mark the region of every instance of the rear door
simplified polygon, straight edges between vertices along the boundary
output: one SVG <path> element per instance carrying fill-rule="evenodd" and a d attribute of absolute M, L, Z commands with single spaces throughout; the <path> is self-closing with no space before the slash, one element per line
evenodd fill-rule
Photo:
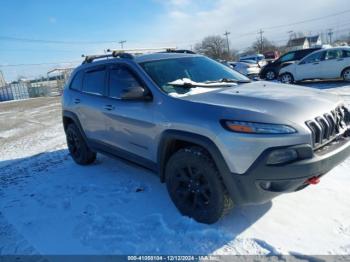
<path fill-rule="evenodd" d="M 323 62 L 322 63 L 323 74 L 324 78 L 336 78 L 340 77 L 342 71 L 345 65 L 345 61 L 343 55 L 343 50 L 339 49 L 331 49 L 326 51 L 325 58 Z"/>
<path fill-rule="evenodd" d="M 87 137 L 92 140 L 101 141 L 105 141 L 105 126 L 104 121 L 103 108 L 106 103 L 107 98 L 106 96 L 106 81 L 107 71 L 105 66 L 96 66 L 85 70 L 83 79 L 82 84 L 82 88 L 80 98 L 78 102 L 79 106 L 78 112 L 79 116 L 79 119 Z"/>
<path fill-rule="evenodd" d="M 317 53 L 313 53 L 306 57 L 297 64 L 296 65 L 296 74 L 295 76 L 296 80 L 313 79 L 322 78 L 323 73 L 322 68 L 323 67 L 322 62 L 324 59 L 325 52 L 315 52 Z"/>
<path fill-rule="evenodd" d="M 104 111 L 106 118 L 106 139 L 108 140 L 108 144 L 122 150 L 122 153 L 130 153 L 151 160 L 152 158 L 151 150 L 154 138 L 157 133 L 155 129 L 156 127 L 154 120 L 155 105 L 152 100 L 125 100 L 121 98 L 121 93 L 123 89 L 127 89 L 134 86 L 141 86 L 147 89 L 145 83 L 140 79 L 132 68 L 128 65 L 120 63 L 121 64 L 115 64 L 109 67 L 108 91 L 108 102 Z"/>

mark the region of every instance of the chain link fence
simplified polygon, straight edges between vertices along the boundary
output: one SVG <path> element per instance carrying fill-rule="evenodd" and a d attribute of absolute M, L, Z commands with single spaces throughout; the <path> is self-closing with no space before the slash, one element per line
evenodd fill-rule
<path fill-rule="evenodd" d="M 62 93 L 65 84 L 68 79 L 72 69 L 56 69 L 49 72 L 47 78 L 44 78 L 30 81 L 26 81 L 15 83 L 7 84 L 0 87 L 0 102 L 14 100 L 18 100 L 39 97 L 43 97 L 60 96 Z M 52 76 L 50 74 L 55 72 L 60 74 Z"/>

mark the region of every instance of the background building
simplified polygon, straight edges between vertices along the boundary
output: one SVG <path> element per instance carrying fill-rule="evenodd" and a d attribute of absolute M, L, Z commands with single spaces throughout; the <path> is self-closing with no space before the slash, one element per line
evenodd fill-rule
<path fill-rule="evenodd" d="M 292 51 L 297 50 L 310 48 L 315 47 L 322 46 L 322 41 L 320 35 L 316 35 L 314 36 L 310 36 L 295 38 L 289 40 L 287 44 L 287 51 Z"/>

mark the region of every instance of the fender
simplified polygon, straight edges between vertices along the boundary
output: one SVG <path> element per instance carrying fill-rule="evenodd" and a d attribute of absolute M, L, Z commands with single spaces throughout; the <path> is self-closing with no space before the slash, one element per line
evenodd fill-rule
<path fill-rule="evenodd" d="M 189 132 L 176 130 L 165 130 L 161 136 L 160 142 L 158 148 L 158 154 L 157 154 L 160 179 L 163 183 L 165 180 L 165 166 L 168 159 L 170 157 L 168 153 L 169 148 L 174 140 L 181 141 L 191 144 L 198 145 L 206 149 L 211 156 L 220 174 L 224 184 L 228 192 L 231 196 L 235 195 L 235 191 L 237 194 L 236 184 L 230 171 L 220 151 L 216 145 L 212 140 L 207 137 L 197 134 Z"/>
<path fill-rule="evenodd" d="M 350 69 L 350 67 L 345 67 L 341 72 L 340 77 L 343 77 L 343 75 L 345 71 L 345 70 Z"/>
<path fill-rule="evenodd" d="M 62 115 L 62 119 L 64 127 L 65 132 L 67 127 L 64 119 L 65 117 L 71 119 L 73 123 L 77 126 L 84 139 L 87 144 L 88 142 L 88 140 L 84 131 L 79 120 L 78 116 L 74 113 L 70 111 L 66 110 L 63 110 Z"/>

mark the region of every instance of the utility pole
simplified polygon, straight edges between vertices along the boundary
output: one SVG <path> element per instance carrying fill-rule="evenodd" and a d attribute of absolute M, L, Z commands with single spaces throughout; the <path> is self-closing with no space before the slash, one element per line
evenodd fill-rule
<path fill-rule="evenodd" d="M 329 42 L 330 46 L 332 44 L 332 40 L 333 30 L 332 29 L 328 29 Z"/>
<path fill-rule="evenodd" d="M 228 54 L 230 54 L 229 42 L 228 35 L 230 35 L 230 32 L 226 31 L 225 30 L 224 36 L 226 37 L 227 45 Z"/>
<path fill-rule="evenodd" d="M 261 28 L 260 31 L 258 33 L 260 36 L 260 53 L 263 53 L 263 44 L 264 46 L 263 39 L 263 34 L 264 32 Z"/>
<path fill-rule="evenodd" d="M 2 71 L 0 69 L 0 87 L 7 85 L 6 84 Z"/>
<path fill-rule="evenodd" d="M 124 43 L 126 43 L 126 40 L 120 40 L 122 41 L 118 42 L 121 46 L 122 51 L 124 48 Z"/>
<path fill-rule="evenodd" d="M 293 38 L 294 32 L 295 31 L 291 30 L 287 32 L 289 35 L 289 40 L 291 40 Z"/>

